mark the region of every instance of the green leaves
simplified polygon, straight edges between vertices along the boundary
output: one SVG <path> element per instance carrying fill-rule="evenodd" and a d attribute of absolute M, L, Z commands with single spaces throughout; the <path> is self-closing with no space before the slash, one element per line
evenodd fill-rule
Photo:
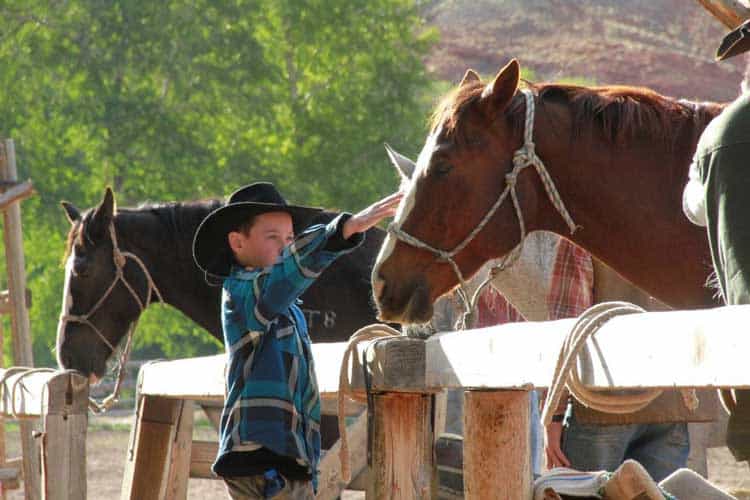
<path fill-rule="evenodd" d="M 143 201 L 182 200 L 224 196 L 242 184 L 261 179 L 274 181 L 290 200 L 353 211 L 398 187 L 381 145 L 386 142 L 412 154 L 423 141 L 426 112 L 424 93 L 429 83 L 422 61 L 436 36 L 424 25 L 414 1 L 397 0 L 291 0 L 175 1 L 171 2 L 78 0 L 52 2 L 9 0 L 0 4 L 0 110 L 0 136 L 15 138 L 20 178 L 32 178 L 39 195 L 23 203 L 27 271 L 34 298 L 31 318 L 37 364 L 51 364 L 62 285 L 61 255 L 68 227 L 58 201 L 66 199 L 83 208 L 96 204 L 107 184 L 114 187 L 120 206 L 136 205 Z M 217 345 L 209 335 L 174 312 L 161 308 L 147 313 L 139 324 L 136 344 L 142 354 L 158 352 L 176 357 L 216 351 Z"/>

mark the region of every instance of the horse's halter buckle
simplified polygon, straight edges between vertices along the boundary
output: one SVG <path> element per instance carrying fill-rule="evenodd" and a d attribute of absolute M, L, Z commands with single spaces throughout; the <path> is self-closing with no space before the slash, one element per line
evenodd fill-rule
<path fill-rule="evenodd" d="M 77 322 L 87 326 L 93 330 L 110 350 L 113 354 L 117 349 L 93 323 L 90 319 L 111 294 L 118 282 L 122 282 L 140 308 L 139 316 L 152 303 L 153 291 L 160 302 L 163 302 L 163 298 L 150 273 L 140 257 L 130 252 L 124 252 L 120 250 L 117 239 L 113 219 L 109 224 L 109 232 L 113 249 L 113 261 L 115 268 L 115 275 L 113 281 L 104 293 L 88 313 L 81 315 L 66 314 L 61 316 L 62 328 L 66 326 L 67 322 Z M 118 361 L 118 372 L 115 386 L 112 393 L 100 402 L 90 398 L 89 407 L 95 413 L 102 413 L 111 407 L 117 400 L 121 383 L 125 373 L 123 369 L 130 354 L 133 334 L 137 324 L 137 320 L 129 325 L 126 344 Z M 148 286 L 144 302 L 124 275 L 124 270 L 128 258 L 136 262 L 143 272 L 146 278 Z"/>
<path fill-rule="evenodd" d="M 568 226 L 571 234 L 578 228 L 565 206 L 554 183 L 541 159 L 536 153 L 533 138 L 534 116 L 534 95 L 531 89 L 523 88 L 519 91 L 524 94 L 526 107 L 523 145 L 513 153 L 513 169 L 505 175 L 505 186 L 498 198 L 473 230 L 455 247 L 449 251 L 438 249 L 402 230 L 396 222 L 389 224 L 387 231 L 397 239 L 414 247 L 426 250 L 436 255 L 439 260 L 449 262 L 459 281 L 458 294 L 464 308 L 464 315 L 457 325 L 458 329 L 465 329 L 481 292 L 497 272 L 501 272 L 512 265 L 520 256 L 526 235 L 525 223 L 515 187 L 518 176 L 522 170 L 533 165 L 541 180 L 549 199 Z M 478 235 L 491 219 L 508 196 L 510 194 L 519 224 L 520 234 L 519 244 L 501 259 L 499 264 L 493 267 L 489 276 L 470 297 L 464 277 L 454 258 Z"/>

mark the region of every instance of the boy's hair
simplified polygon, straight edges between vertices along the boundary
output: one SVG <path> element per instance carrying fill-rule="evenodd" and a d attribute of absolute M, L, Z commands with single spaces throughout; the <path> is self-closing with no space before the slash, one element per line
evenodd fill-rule
<path fill-rule="evenodd" d="M 257 216 L 253 216 L 247 220 L 236 227 L 232 232 L 237 232 L 241 233 L 246 236 L 248 236 L 251 229 L 255 223 L 256 217 Z"/>

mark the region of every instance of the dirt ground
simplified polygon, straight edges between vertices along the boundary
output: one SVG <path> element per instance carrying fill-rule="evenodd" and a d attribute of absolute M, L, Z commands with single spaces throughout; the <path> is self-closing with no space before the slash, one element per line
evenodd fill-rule
<path fill-rule="evenodd" d="M 119 498 L 132 416 L 123 415 L 112 417 L 91 417 L 88 430 L 87 457 L 88 499 L 93 500 L 110 500 Z M 709 479 L 722 488 L 743 500 L 750 500 L 750 469 L 746 463 L 737 464 L 726 448 L 714 448 L 709 450 Z M 187 498 L 197 500 L 220 499 L 227 498 L 222 482 L 213 480 L 197 479 L 190 479 Z M 216 433 L 209 425 L 202 413 L 196 412 L 194 439 L 212 439 L 216 437 Z M 9 424 L 6 443 L 9 457 L 20 455 L 17 428 L 14 424 Z M 16 490 L 8 493 L 7 498 L 11 500 L 23 500 L 23 490 Z M 348 500 L 364 498 L 364 494 L 359 492 L 347 492 L 344 498 Z"/>

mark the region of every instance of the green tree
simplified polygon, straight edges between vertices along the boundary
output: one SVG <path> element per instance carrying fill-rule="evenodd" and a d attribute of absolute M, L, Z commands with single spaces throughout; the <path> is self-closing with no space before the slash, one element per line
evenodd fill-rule
<path fill-rule="evenodd" d="M 430 83 L 421 62 L 436 34 L 424 26 L 415 2 L 399 0 L 311 1 L 240 0 L 219 2 L 205 0 L 172 2 L 76 0 L 49 3 L 37 0 L 7 0 L 0 5 L 0 65 L 1 136 L 15 138 L 21 177 L 32 177 L 39 195 L 23 203 L 27 273 L 34 300 L 31 316 L 35 356 L 38 364 L 51 364 L 63 277 L 60 264 L 67 225 L 58 204 L 64 198 L 86 208 L 97 203 L 106 184 L 114 186 L 119 205 L 133 205 L 145 201 L 184 200 L 224 195 L 243 183 L 261 179 L 274 180 L 292 200 L 352 210 L 396 187 L 382 150 L 384 140 L 407 150 L 422 142 L 425 111 L 419 95 Z M 141 354 L 194 355 L 218 349 L 210 336 L 172 310 L 161 307 L 148 312 L 140 322 L 136 345 Z"/>

